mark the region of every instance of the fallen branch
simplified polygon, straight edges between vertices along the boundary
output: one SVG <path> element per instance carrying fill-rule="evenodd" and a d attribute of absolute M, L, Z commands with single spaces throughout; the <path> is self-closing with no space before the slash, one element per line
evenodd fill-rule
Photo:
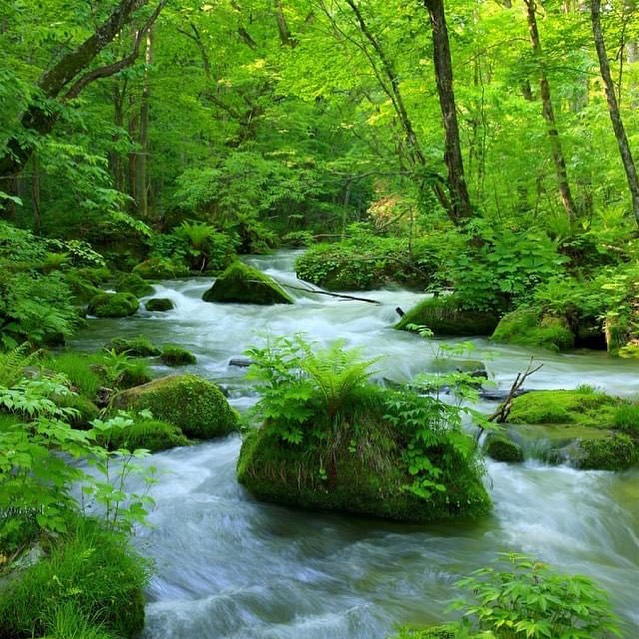
<path fill-rule="evenodd" d="M 538 371 L 543 367 L 543 363 L 533 368 L 534 359 L 532 356 L 526 369 L 523 373 L 519 372 L 505 400 L 500 405 L 496 411 L 488 418 L 488 421 L 498 423 L 506 423 L 512 408 L 512 403 L 516 395 L 521 388 L 528 377 Z"/>
<path fill-rule="evenodd" d="M 303 287 L 299 287 L 292 285 L 286 284 L 282 286 L 284 286 L 291 289 L 320 295 L 324 295 L 347 300 L 356 301 L 360 301 L 379 305 L 382 303 L 376 300 L 343 294 L 334 293 L 326 291 L 319 289 L 319 290 Z"/>

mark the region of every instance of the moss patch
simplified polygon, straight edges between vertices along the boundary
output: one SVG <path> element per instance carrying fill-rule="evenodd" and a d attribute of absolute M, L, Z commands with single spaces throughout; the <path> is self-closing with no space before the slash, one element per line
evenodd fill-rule
<path fill-rule="evenodd" d="M 605 438 L 584 440 L 580 442 L 575 456 L 577 468 L 586 469 L 593 469 L 615 471 L 625 470 L 639 462 L 639 447 L 636 441 L 627 435 L 620 433 L 614 433 L 610 436 Z"/>
<path fill-rule="evenodd" d="M 611 428 L 618 408 L 624 403 L 621 399 L 588 389 L 578 390 L 561 390 L 537 391 L 524 394 L 514 399 L 508 423 L 517 424 L 575 424 L 595 428 Z"/>
<path fill-rule="evenodd" d="M 172 366 L 177 366 L 194 364 L 197 362 L 197 358 L 189 351 L 177 345 L 171 344 L 165 344 L 162 348 L 162 352 L 160 358 L 165 365 Z"/>
<path fill-rule="evenodd" d="M 160 355 L 161 351 L 159 347 L 155 346 L 147 337 L 142 336 L 134 338 L 113 338 L 110 342 L 105 345 L 104 349 L 108 351 L 114 351 L 119 354 L 125 353 L 131 357 L 152 357 Z"/>
<path fill-rule="evenodd" d="M 152 298 L 145 303 L 145 310 L 152 312 L 165 312 L 171 310 L 175 308 L 173 301 L 167 298 Z"/>
<path fill-rule="evenodd" d="M 278 304 L 292 304 L 294 299 L 274 280 L 257 270 L 240 262 L 235 262 L 229 266 L 215 282 L 211 288 L 205 292 L 202 299 L 207 302 L 236 303 L 267 305 Z"/>
<path fill-rule="evenodd" d="M 139 303 L 136 297 L 130 293 L 109 293 L 103 292 L 93 297 L 90 302 L 87 310 L 90 315 L 102 318 L 117 318 L 130 316 L 136 313 L 139 307 Z"/>
<path fill-rule="evenodd" d="M 117 276 L 115 282 L 115 288 L 117 292 L 130 293 L 138 297 L 143 297 L 152 294 L 154 290 L 150 284 L 135 273 L 124 273 Z"/>
<path fill-rule="evenodd" d="M 122 429 L 113 429 L 104 443 L 112 450 L 123 448 L 133 450 L 141 448 L 147 449 L 153 453 L 181 446 L 186 446 L 189 442 L 187 438 L 179 428 L 166 422 L 155 420 L 140 420 L 129 426 Z"/>
<path fill-rule="evenodd" d="M 368 412 L 352 423 L 344 422 L 329 438 L 316 440 L 314 444 L 295 445 L 285 442 L 268 424 L 248 435 L 242 445 L 237 469 L 238 479 L 254 496 L 265 501 L 305 508 L 338 511 L 402 521 L 425 522 L 462 517 L 474 518 L 484 515 L 490 508 L 490 501 L 476 470 L 451 447 L 442 445 L 428 451 L 434 465 L 444 469 L 439 480 L 446 488 L 444 492 L 434 491 L 429 498 L 420 497 L 409 489 L 414 479 L 404 457 L 408 440 L 404 433 L 383 420 L 383 410 L 376 414 Z"/>
<path fill-rule="evenodd" d="M 542 316 L 538 311 L 527 309 L 519 309 L 505 315 L 500 321 L 491 338 L 493 341 L 547 349 L 555 352 L 572 348 L 574 344 L 575 338 L 565 319 L 548 315 Z"/>
<path fill-rule="evenodd" d="M 523 452 L 520 446 L 504 435 L 491 433 L 486 438 L 483 448 L 485 454 L 496 461 L 509 462 L 522 462 L 524 458 Z"/>
<path fill-rule="evenodd" d="M 498 324 L 498 318 L 495 314 L 479 311 L 463 309 L 461 302 L 453 295 L 426 299 L 409 310 L 395 326 L 398 330 L 406 330 L 409 324 L 424 325 L 431 329 L 435 335 L 450 336 L 462 336 L 491 335 Z"/>
<path fill-rule="evenodd" d="M 222 393 L 215 384 L 194 375 L 174 375 L 154 380 L 146 384 L 132 388 L 117 395 L 112 402 L 113 407 L 137 410 L 149 409 L 155 418 L 169 423 L 180 428 L 187 437 L 198 439 L 208 439 L 225 435 L 237 429 L 238 419 L 236 411 L 230 406 Z"/>
<path fill-rule="evenodd" d="M 0 624 L 3 639 L 25 639 L 29 637 L 41 637 L 51 630 L 50 624 L 62 606 L 70 602 L 83 618 L 119 637 L 133 638 L 142 630 L 144 623 L 144 602 L 143 591 L 148 575 L 146 562 L 129 547 L 125 537 L 102 530 L 97 523 L 87 520 L 80 520 L 71 532 L 58 541 L 50 556 L 27 569 L 5 587 L 0 598 Z"/>
<path fill-rule="evenodd" d="M 188 267 L 183 264 L 178 264 L 167 259 L 161 258 L 151 258 L 136 265 L 131 272 L 146 280 L 163 279 L 170 279 L 187 276 L 189 274 Z"/>

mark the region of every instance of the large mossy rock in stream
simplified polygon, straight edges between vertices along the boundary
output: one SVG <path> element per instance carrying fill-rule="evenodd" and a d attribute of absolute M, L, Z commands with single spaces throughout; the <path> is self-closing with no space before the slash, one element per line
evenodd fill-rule
<path fill-rule="evenodd" d="M 202 299 L 207 302 L 255 304 L 263 305 L 282 304 L 293 304 L 293 299 L 278 283 L 258 270 L 240 262 L 233 262 L 216 280 L 211 288 L 205 292 Z"/>
<path fill-rule="evenodd" d="M 209 439 L 226 435 L 238 428 L 238 414 L 230 405 L 218 387 L 213 383 L 194 375 L 187 374 L 163 377 L 122 392 L 115 396 L 111 404 L 112 408 L 138 410 L 149 409 L 155 418 L 177 426 L 187 437 L 195 439 Z"/>
<path fill-rule="evenodd" d="M 157 420 L 139 419 L 132 424 L 119 429 L 113 429 L 108 432 L 108 438 L 99 442 L 113 450 L 124 448 L 131 451 L 138 449 L 145 449 L 153 453 L 177 447 L 189 445 L 189 441 L 180 428 L 166 422 Z"/>
<path fill-rule="evenodd" d="M 425 492 L 420 492 L 417 478 L 421 471 L 407 462 L 410 438 L 385 420 L 381 409 L 376 415 L 368 413 L 355 420 L 344 422 L 324 438 L 314 438 L 312 443 L 295 444 L 284 441 L 277 428 L 268 423 L 248 434 L 242 445 L 237 469 L 238 479 L 256 498 L 264 501 L 308 509 L 335 511 L 407 522 L 429 522 L 457 518 L 475 518 L 485 515 L 490 509 L 490 500 L 484 487 L 477 467 L 452 444 L 440 444 L 428 450 L 429 463 L 441 470 L 435 482 L 424 484 Z M 468 445 L 470 451 L 475 444 L 469 438 Z"/>
<path fill-rule="evenodd" d="M 548 349 L 555 352 L 569 349 L 573 347 L 575 342 L 575 337 L 565 318 L 546 315 L 532 309 L 519 309 L 503 316 L 491 337 L 491 341 L 520 345 L 528 347 Z"/>
<path fill-rule="evenodd" d="M 174 309 L 175 305 L 171 299 L 167 298 L 153 298 L 145 302 L 145 310 L 152 312 L 166 312 Z"/>
<path fill-rule="evenodd" d="M 520 446 L 505 435 L 496 433 L 489 433 L 486 438 L 483 445 L 483 449 L 485 454 L 496 461 L 515 463 L 524 461 L 524 457 L 523 452 Z"/>
<path fill-rule="evenodd" d="M 425 326 L 432 330 L 436 336 L 484 336 L 491 335 L 497 326 L 499 319 L 496 313 L 473 310 L 465 310 L 459 299 L 454 295 L 427 298 L 410 309 L 405 314 L 394 327 L 405 331 L 410 324 Z"/>
<path fill-rule="evenodd" d="M 622 399 L 598 392 L 587 386 L 574 390 L 562 390 L 540 391 L 523 395 L 514 399 L 508 420 L 522 437 L 547 439 L 552 445 L 545 458 L 550 461 L 567 461 L 579 469 L 623 470 L 639 463 L 639 406 Z"/>
<path fill-rule="evenodd" d="M 136 273 L 121 273 L 116 276 L 114 284 L 116 292 L 126 293 L 130 293 L 139 298 L 147 296 L 152 294 L 154 290 L 153 286 L 143 279 Z"/>
<path fill-rule="evenodd" d="M 127 317 L 135 314 L 140 306 L 137 297 L 130 293 L 113 293 L 101 292 L 92 298 L 87 309 L 88 314 L 100 318 L 118 318 Z"/>
<path fill-rule="evenodd" d="M 117 337 L 110 340 L 104 347 L 104 351 L 113 351 L 118 354 L 126 354 L 131 357 L 153 357 L 161 355 L 161 349 L 152 343 L 149 338 L 142 336 L 133 338 Z"/>

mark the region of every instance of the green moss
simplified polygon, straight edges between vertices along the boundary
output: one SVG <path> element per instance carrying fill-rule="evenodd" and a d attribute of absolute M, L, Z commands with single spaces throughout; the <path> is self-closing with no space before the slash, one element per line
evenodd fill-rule
<path fill-rule="evenodd" d="M 623 403 L 621 399 L 587 389 L 536 391 L 522 395 L 514 399 L 511 412 L 509 418 L 509 422 L 515 424 L 574 424 L 596 428 L 612 428 L 615 415 L 618 407 Z"/>
<path fill-rule="evenodd" d="M 164 258 L 150 258 L 137 265 L 133 268 L 132 272 L 138 275 L 145 280 L 164 279 L 170 279 L 187 276 L 189 272 L 186 265 L 176 263 Z"/>
<path fill-rule="evenodd" d="M 83 519 L 78 521 L 67 535 L 58 541 L 50 556 L 27 569 L 5 587 L 0 598 L 0 624 L 3 639 L 25 639 L 29 637 L 40 637 L 51 630 L 50 624 L 64 604 L 71 603 L 81 616 L 119 637 L 133 638 L 142 630 L 144 623 L 144 603 L 143 590 L 148 578 L 147 563 L 132 550 L 123 536 L 101 529 L 96 522 Z"/>
<path fill-rule="evenodd" d="M 90 422 L 96 419 L 99 415 L 99 411 L 97 407 L 92 401 L 81 395 L 73 394 L 53 398 L 56 404 L 61 407 L 74 409 L 75 413 L 67 422 L 74 428 L 81 429 L 87 429 L 91 427 Z"/>
<path fill-rule="evenodd" d="M 130 293 L 138 297 L 143 297 L 152 294 L 154 290 L 153 286 L 152 286 L 136 273 L 122 273 L 116 277 L 115 284 L 115 288 L 117 292 Z"/>
<path fill-rule="evenodd" d="M 494 341 L 514 344 L 557 351 L 569 349 L 574 346 L 574 335 L 568 326 L 567 321 L 563 318 L 546 315 L 542 316 L 539 312 L 529 309 L 519 309 L 505 315 L 500 321 L 491 338 Z"/>
<path fill-rule="evenodd" d="M 267 305 L 280 303 L 287 304 L 292 304 L 294 299 L 274 280 L 257 270 L 240 262 L 235 262 L 229 266 L 215 282 L 211 288 L 205 292 L 202 299 L 207 302 L 240 303 Z"/>
<path fill-rule="evenodd" d="M 613 427 L 617 430 L 639 437 L 639 404 L 622 404 L 617 409 L 613 416 Z"/>
<path fill-rule="evenodd" d="M 627 435 L 622 433 L 616 433 L 609 437 L 591 440 L 585 440 L 580 443 L 577 459 L 577 467 L 584 469 L 593 469 L 615 471 L 626 470 L 639 462 L 639 446 L 637 442 Z"/>
<path fill-rule="evenodd" d="M 161 349 L 156 346 L 145 336 L 133 338 L 126 338 L 118 337 L 113 339 L 105 345 L 104 350 L 110 351 L 114 351 L 119 354 L 124 353 L 131 357 L 152 357 L 160 355 Z"/>
<path fill-rule="evenodd" d="M 460 302 L 454 295 L 429 298 L 419 303 L 408 311 L 396 325 L 395 328 L 406 331 L 409 324 L 424 325 L 431 329 L 435 335 L 450 336 L 462 336 L 489 335 L 493 333 L 498 322 L 497 316 L 491 313 L 473 310 L 465 310 Z"/>
<path fill-rule="evenodd" d="M 128 408 L 136 410 L 149 409 L 155 418 L 172 424 L 180 428 L 187 437 L 198 439 L 208 439 L 225 435 L 237 429 L 238 417 L 236 411 L 231 408 L 223 394 L 215 384 L 194 375 L 174 375 L 154 380 L 151 382 L 120 393 L 113 399 L 113 408 Z"/>
<path fill-rule="evenodd" d="M 429 499 L 417 496 L 409 488 L 413 481 L 403 457 L 406 445 L 404 437 L 380 416 L 373 418 L 369 413 L 367 421 L 362 417 L 355 426 L 344 424 L 331 438 L 311 446 L 287 444 L 267 425 L 249 434 L 243 442 L 237 468 L 238 480 L 257 498 L 265 501 L 305 508 L 340 511 L 394 520 L 423 522 L 462 517 L 480 517 L 490 509 L 490 500 L 475 470 L 450 447 L 442 446 L 429 452 L 435 466 L 440 465 L 444 470 L 439 480 L 446 488 L 445 492 L 433 492 Z"/>
<path fill-rule="evenodd" d="M 486 438 L 483 449 L 486 455 L 497 461 L 508 462 L 521 462 L 525 459 L 520 446 L 504 435 L 491 433 Z"/>
<path fill-rule="evenodd" d="M 181 446 L 186 446 L 189 442 L 180 429 L 172 424 L 156 420 L 141 420 L 128 427 L 121 429 L 115 429 L 109 433 L 108 441 L 103 442 L 111 449 L 125 448 L 129 450 L 134 450 L 140 448 L 147 449 L 153 453 Z"/>
<path fill-rule="evenodd" d="M 115 318 L 131 316 L 136 313 L 139 307 L 139 303 L 136 297 L 130 293 L 110 293 L 102 292 L 91 299 L 87 310 L 89 314 L 96 317 Z"/>
<path fill-rule="evenodd" d="M 145 303 L 145 310 L 152 312 L 165 312 L 174 309 L 175 307 L 174 303 L 170 299 L 166 298 L 152 298 Z"/>
<path fill-rule="evenodd" d="M 195 364 L 197 361 L 196 357 L 189 351 L 177 345 L 171 344 L 165 344 L 162 348 L 162 352 L 160 358 L 163 363 L 169 366 L 177 366 Z"/>

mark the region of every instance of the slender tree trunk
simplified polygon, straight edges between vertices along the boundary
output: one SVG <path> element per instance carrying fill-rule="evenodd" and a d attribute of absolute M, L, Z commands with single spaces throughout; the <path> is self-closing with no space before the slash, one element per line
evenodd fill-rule
<path fill-rule="evenodd" d="M 610 118 L 626 175 L 631 197 L 633 215 L 639 225 L 639 182 L 636 169 L 621 117 L 613 84 L 602 31 L 600 16 L 600 0 L 591 0 L 591 17 L 593 33 L 601 74 L 604 84 Z"/>
<path fill-rule="evenodd" d="M 445 136 L 445 161 L 448 172 L 448 182 L 450 193 L 452 219 L 457 223 L 472 216 L 472 208 L 465 179 L 453 84 L 453 76 L 452 61 L 443 0 L 423 0 L 429 13 L 433 32 L 433 56 L 438 94 L 442 113 Z"/>
<path fill-rule="evenodd" d="M 42 226 L 41 209 L 40 186 L 40 171 L 38 157 L 37 153 L 33 153 L 31 160 L 32 173 L 31 178 L 31 202 L 32 206 L 34 231 L 38 234 L 41 232 Z"/>
<path fill-rule="evenodd" d="M 283 46 L 294 47 L 297 45 L 297 41 L 291 34 L 283 9 L 281 0 L 274 0 L 275 15 L 277 23 L 280 41 Z"/>
<path fill-rule="evenodd" d="M 527 10 L 527 17 L 530 39 L 533 53 L 539 64 L 540 91 L 542 102 L 542 112 L 546 123 L 552 156 L 558 181 L 560 198 L 567 215 L 572 223 L 576 216 L 576 209 L 569 184 L 564 153 L 556 123 L 549 82 L 547 77 L 542 58 L 542 49 L 536 19 L 536 5 L 534 0 L 524 0 Z"/>

